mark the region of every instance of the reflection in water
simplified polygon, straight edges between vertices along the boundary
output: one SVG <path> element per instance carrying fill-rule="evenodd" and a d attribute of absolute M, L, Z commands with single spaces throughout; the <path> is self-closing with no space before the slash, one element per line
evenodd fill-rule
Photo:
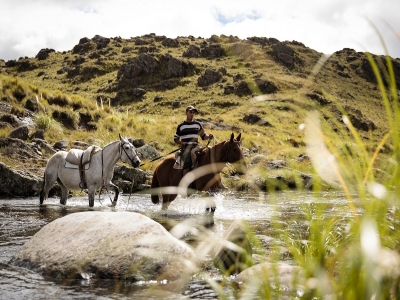
<path fill-rule="evenodd" d="M 94 208 L 88 208 L 87 196 L 70 198 L 65 206 L 59 205 L 59 198 L 48 198 L 41 207 L 37 198 L 11 199 L 0 199 L 0 289 L 5 299 L 43 299 L 45 294 L 47 299 L 122 299 L 126 298 L 145 299 L 178 299 L 184 297 L 180 294 L 166 294 L 164 290 L 161 297 L 162 284 L 154 282 L 127 283 L 102 280 L 93 280 L 63 281 L 61 285 L 45 279 L 41 276 L 28 270 L 11 266 L 7 263 L 23 244 L 44 226 L 54 220 L 76 212 L 97 211 L 131 211 L 141 213 L 159 222 L 168 230 L 174 228 L 174 232 L 190 243 L 192 233 L 178 230 L 177 224 L 191 225 L 185 228 L 194 228 L 204 226 L 218 236 L 222 236 L 233 220 L 244 219 L 260 241 L 260 245 L 254 245 L 253 251 L 263 255 L 267 254 L 272 241 L 278 242 L 282 233 L 294 233 L 301 239 L 306 239 L 308 224 L 304 215 L 345 218 L 352 215 L 347 208 L 348 203 L 341 195 L 332 193 L 316 200 L 311 193 L 286 192 L 273 194 L 248 194 L 230 193 L 213 195 L 195 194 L 186 199 L 179 197 L 172 203 L 167 211 L 161 211 L 161 205 L 153 205 L 148 194 L 121 195 L 117 205 L 113 207 L 109 204 L 108 195 L 103 195 L 101 199 L 96 198 Z M 216 271 L 209 269 L 210 277 Z M 211 207 L 217 207 L 213 213 Z"/>

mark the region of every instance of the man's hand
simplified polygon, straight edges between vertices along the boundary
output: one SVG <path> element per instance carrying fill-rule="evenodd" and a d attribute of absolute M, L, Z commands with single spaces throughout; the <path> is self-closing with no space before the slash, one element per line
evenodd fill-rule
<path fill-rule="evenodd" d="M 214 138 L 213 134 L 210 133 L 208 136 L 209 141 L 210 140 Z"/>

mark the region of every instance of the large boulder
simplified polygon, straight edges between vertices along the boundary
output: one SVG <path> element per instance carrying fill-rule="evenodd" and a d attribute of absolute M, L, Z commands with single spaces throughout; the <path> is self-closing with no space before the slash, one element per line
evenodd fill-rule
<path fill-rule="evenodd" d="M 13 196 L 34 196 L 38 195 L 42 187 L 43 179 L 27 171 L 20 171 L 14 170 L 6 165 L 0 161 L 0 195 Z"/>
<path fill-rule="evenodd" d="M 104 212 L 94 211 L 71 214 L 47 224 L 26 243 L 20 249 L 11 259 L 10 264 L 30 269 L 57 280 L 61 280 L 65 278 L 86 278 L 121 279 L 131 281 L 165 280 L 169 282 L 173 281 L 177 284 L 185 284 L 190 278 L 192 273 L 196 271 L 197 261 L 194 251 L 186 244 L 173 237 L 163 226 L 142 214 L 131 212 Z"/>

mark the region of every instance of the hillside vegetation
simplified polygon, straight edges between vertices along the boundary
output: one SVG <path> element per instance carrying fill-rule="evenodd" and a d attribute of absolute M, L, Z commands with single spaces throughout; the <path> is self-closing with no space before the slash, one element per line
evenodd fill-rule
<path fill-rule="evenodd" d="M 356 150 L 349 137 L 349 132 L 342 120 L 343 115 L 347 115 L 371 154 L 389 130 L 385 109 L 373 71 L 365 54 L 349 49 L 340 50 L 328 57 L 295 41 L 279 41 L 273 38 L 253 37 L 243 40 L 230 36 L 213 36 L 209 38 L 181 37 L 173 39 L 153 34 L 143 36 L 127 39 L 96 36 L 91 39 L 83 37 L 71 51 L 57 52 L 51 49 L 41 49 L 35 58 L 23 57 L 15 61 L 1 61 L 0 93 L 2 105 L 1 121 L 7 120 L 9 114 L 22 118 L 32 119 L 32 132 L 37 129 L 45 129 L 45 139 L 51 144 L 63 138 L 71 142 L 78 140 L 103 146 L 121 135 L 144 139 L 162 154 L 177 148 L 172 139 L 177 124 L 185 118 L 185 106 L 194 105 L 201 111 L 196 118 L 203 123 L 207 131 L 213 133 L 217 141 L 228 139 L 231 132 L 242 133 L 246 159 L 250 162 L 252 156 L 262 154 L 269 160 L 284 160 L 289 164 L 286 169 L 273 172 L 313 173 L 310 162 L 299 162 L 298 158 L 306 153 L 304 131 L 299 129 L 310 111 L 319 111 L 327 140 L 346 153 Z M 377 64 L 387 87 L 387 62 L 384 56 L 372 56 Z M 1 160 L 17 167 L 23 167 L 2 149 Z M 392 148 L 390 138 L 381 150 L 382 155 L 390 154 Z M 5 138 L 11 130 L 12 126 L 2 125 L 0 136 Z M 396 74 L 400 74 L 400 59 L 391 59 Z M 150 171 L 156 163 L 143 166 Z M 38 162 L 39 168 L 44 168 L 44 162 Z M 375 169 L 380 169 L 378 157 Z M 400 79 L 398 75 L 395 80 L 398 86 Z"/>

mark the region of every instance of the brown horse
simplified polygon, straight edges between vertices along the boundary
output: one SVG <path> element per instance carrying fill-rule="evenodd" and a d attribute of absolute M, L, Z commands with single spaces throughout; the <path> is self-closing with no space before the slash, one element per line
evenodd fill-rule
<path fill-rule="evenodd" d="M 205 147 L 201 152 L 198 158 L 198 167 L 187 174 L 183 178 L 183 170 L 173 168 L 175 161 L 175 155 L 168 156 L 156 166 L 153 175 L 151 187 L 152 191 L 151 199 L 154 204 L 159 204 L 160 194 L 163 200 L 162 209 L 166 209 L 173 200 L 180 194 L 186 197 L 187 188 L 192 181 L 191 188 L 200 191 L 214 191 L 221 185 L 221 172 L 228 162 L 234 167 L 239 174 L 244 174 L 247 170 L 247 166 L 244 160 L 241 145 L 241 134 L 239 134 L 235 140 L 233 132 L 230 139 L 219 143 L 211 147 Z"/>

